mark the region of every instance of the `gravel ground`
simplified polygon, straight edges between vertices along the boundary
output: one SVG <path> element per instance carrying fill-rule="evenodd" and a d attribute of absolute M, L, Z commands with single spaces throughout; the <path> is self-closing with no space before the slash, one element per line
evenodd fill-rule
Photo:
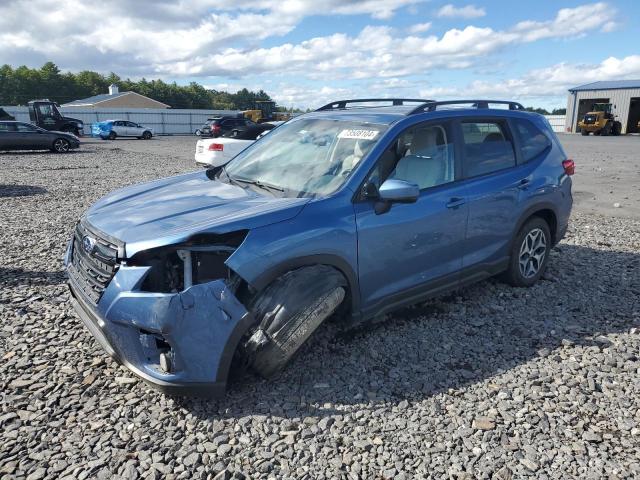
<path fill-rule="evenodd" d="M 119 186 L 192 169 L 193 137 L 143 142 L 85 143 L 79 152 L 61 156 L 44 153 L 0 154 L 0 372 L 0 478 L 9 478 L 309 478 L 555 478 L 640 478 L 640 218 L 624 207 L 610 209 L 608 196 L 583 203 L 580 196 L 568 236 L 553 252 L 546 278 L 531 289 L 516 289 L 488 280 L 437 300 L 396 313 L 389 320 L 365 331 L 343 333 L 333 324 L 325 325 L 281 376 L 269 382 L 248 376 L 235 383 L 223 400 L 174 399 L 155 392 L 108 358 L 84 329 L 70 307 L 60 260 L 76 219 L 96 198 Z M 576 177 L 576 191 L 592 191 L 598 180 L 593 174 L 602 155 L 611 155 L 611 139 L 587 138 L 593 148 L 585 149 L 580 136 L 562 136 L 568 152 L 583 168 Z M 625 137 L 617 147 L 615 160 L 637 163 L 623 178 L 631 185 L 640 185 L 636 144 Z M 636 202 L 634 190 L 626 195 Z"/>

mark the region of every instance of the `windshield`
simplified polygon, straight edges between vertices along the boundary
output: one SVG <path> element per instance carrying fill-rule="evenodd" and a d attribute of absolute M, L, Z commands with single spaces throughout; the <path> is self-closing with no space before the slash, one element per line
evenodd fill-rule
<path fill-rule="evenodd" d="M 283 190 L 285 196 L 321 196 L 330 194 L 342 185 L 346 179 L 381 137 L 387 126 L 362 122 L 316 119 L 300 119 L 282 125 L 274 129 L 267 135 L 243 151 L 226 166 L 226 172 L 231 180 L 257 183 Z"/>

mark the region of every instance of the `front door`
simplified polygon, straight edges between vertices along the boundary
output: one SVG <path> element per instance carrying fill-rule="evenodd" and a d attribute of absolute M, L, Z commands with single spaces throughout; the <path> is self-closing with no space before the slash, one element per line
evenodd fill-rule
<path fill-rule="evenodd" d="M 138 127 L 139 126 L 135 123 L 131 122 L 126 122 L 127 130 L 127 135 L 137 137 L 142 135 L 142 129 Z"/>
<path fill-rule="evenodd" d="M 408 301 L 438 286 L 455 286 L 462 263 L 462 251 L 467 221 L 466 188 L 457 182 L 460 170 L 456 157 L 451 125 L 447 123 L 427 123 L 411 127 L 400 135 L 390 150 L 383 154 L 367 181 L 377 187 L 389 178 L 407 181 L 420 187 L 419 199 L 413 204 L 393 204 L 387 212 L 376 207 L 377 199 L 365 199 L 354 204 L 358 234 L 358 261 L 362 303 L 375 308 L 383 303 L 387 306 Z"/>
<path fill-rule="evenodd" d="M 51 146 L 48 141 L 50 134 L 47 133 L 30 124 L 22 123 L 16 123 L 16 132 L 14 133 L 16 140 L 16 149 L 41 149 L 50 148 Z"/>

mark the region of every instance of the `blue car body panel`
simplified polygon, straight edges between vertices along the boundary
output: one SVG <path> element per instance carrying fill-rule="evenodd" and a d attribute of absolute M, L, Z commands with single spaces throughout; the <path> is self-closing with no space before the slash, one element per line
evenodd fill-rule
<path fill-rule="evenodd" d="M 303 265 L 329 264 L 343 273 L 349 284 L 351 319 L 358 322 L 423 297 L 505 270 L 513 238 L 529 215 L 544 210 L 556 220 L 550 225 L 556 244 L 565 233 L 572 205 L 571 180 L 561 165 L 567 156 L 543 116 L 518 111 L 461 109 L 407 115 L 407 108 L 393 108 L 314 112 L 297 118 L 348 119 L 390 126 L 339 189 L 329 196 L 314 198 L 281 198 L 211 179 L 206 172 L 195 172 L 128 187 L 108 194 L 89 209 L 81 219 L 94 232 L 122 242 L 120 266 L 96 305 L 92 305 L 71 278 L 71 285 L 81 318 L 106 349 L 146 380 L 160 387 L 210 386 L 223 391 L 230 359 L 237 343 L 252 321 L 251 316 L 222 279 L 191 286 L 176 293 L 154 293 L 140 291 L 149 268 L 130 265 L 126 262 L 153 249 L 175 245 L 189 245 L 193 237 L 246 231 L 242 241 L 224 263 L 254 290 L 260 290 L 283 273 Z M 418 123 L 442 120 L 450 122 L 473 118 L 509 119 L 520 118 L 530 121 L 547 136 L 552 146 L 533 160 L 522 162 L 515 138 L 517 166 L 486 175 L 465 179 L 458 171 L 453 182 L 422 190 L 416 203 L 393 204 L 389 212 L 379 214 L 373 201 L 359 199 L 360 188 L 379 158 L 405 129 Z M 175 373 L 164 373 L 158 366 L 158 345 L 153 341 L 158 334 L 173 348 Z M 71 243 L 64 263 L 71 269 L 73 248 Z"/>
<path fill-rule="evenodd" d="M 109 121 L 104 121 L 102 122 L 98 122 L 91 124 L 91 137 L 106 139 L 111 131 L 113 126 L 113 122 Z"/>

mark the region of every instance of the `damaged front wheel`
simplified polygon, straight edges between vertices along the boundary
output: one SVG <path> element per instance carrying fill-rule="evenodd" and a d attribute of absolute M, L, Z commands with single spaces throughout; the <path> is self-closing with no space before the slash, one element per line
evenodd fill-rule
<path fill-rule="evenodd" d="M 250 309 L 259 323 L 257 327 L 244 345 L 244 353 L 251 368 L 265 378 L 271 376 L 283 368 L 288 361 L 323 321 L 332 315 L 344 300 L 346 292 L 346 282 L 342 274 L 333 268 L 325 265 L 317 265 L 290 271 L 280 277 L 256 296 L 250 303 Z"/>

